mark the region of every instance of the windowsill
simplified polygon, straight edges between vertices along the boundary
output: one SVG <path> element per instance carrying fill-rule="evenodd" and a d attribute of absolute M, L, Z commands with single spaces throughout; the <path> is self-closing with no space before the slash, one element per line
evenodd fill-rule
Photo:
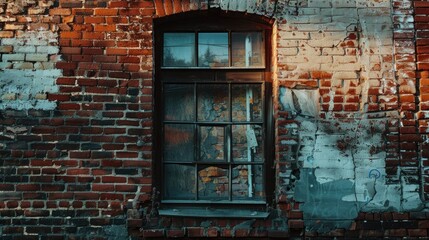
<path fill-rule="evenodd" d="M 197 67 L 193 66 L 185 67 L 168 67 L 164 66 L 160 68 L 162 69 L 169 70 L 263 70 L 267 67 L 263 66 L 247 67 Z"/>
<path fill-rule="evenodd" d="M 193 217 L 216 218 L 243 218 L 252 219 L 257 218 L 259 219 L 266 218 L 270 215 L 268 212 L 253 210 L 240 209 L 228 208 L 218 208 L 196 207 L 182 207 L 178 208 L 165 208 L 159 210 L 159 216 L 182 217 Z"/>

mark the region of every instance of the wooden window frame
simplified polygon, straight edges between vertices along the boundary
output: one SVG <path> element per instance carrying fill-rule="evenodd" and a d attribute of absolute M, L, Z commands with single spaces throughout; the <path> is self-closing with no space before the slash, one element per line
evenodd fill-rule
<path fill-rule="evenodd" d="M 154 81 L 154 109 L 153 170 L 153 185 L 162 192 L 162 188 L 164 179 L 162 175 L 164 162 L 162 162 L 163 148 L 163 117 L 164 109 L 162 105 L 163 92 L 162 86 L 165 73 L 180 75 L 188 74 L 192 75 L 205 74 L 214 76 L 238 72 L 262 74 L 262 81 L 258 82 L 246 81 L 236 81 L 240 83 L 261 83 L 264 90 L 261 97 L 264 103 L 263 107 L 264 141 L 264 174 L 265 200 L 260 202 L 254 201 L 244 201 L 240 200 L 224 202 L 200 201 L 161 200 L 161 207 L 188 208 L 201 207 L 230 208 L 246 210 L 251 209 L 264 210 L 267 205 L 272 203 L 276 179 L 274 172 L 274 134 L 273 111 L 273 103 L 271 73 L 271 51 L 272 23 L 271 19 L 256 15 L 233 12 L 225 12 L 218 9 L 212 9 L 203 11 L 188 12 L 160 18 L 154 20 L 154 62 L 155 66 Z M 163 32 L 195 32 L 197 39 L 199 32 L 228 32 L 229 67 L 163 67 Z M 231 67 L 231 32 L 256 32 L 262 31 L 264 39 L 264 67 Z M 192 213 L 180 212 L 179 216 L 197 215 L 198 209 Z M 236 83 L 233 79 L 233 81 L 221 81 L 228 84 Z M 252 214 L 242 214 L 250 218 Z M 195 82 L 191 78 L 188 83 Z M 198 58 L 198 52 L 195 52 L 196 58 Z M 201 81 L 205 84 L 210 82 Z M 207 212 L 202 214 L 206 216 Z"/>

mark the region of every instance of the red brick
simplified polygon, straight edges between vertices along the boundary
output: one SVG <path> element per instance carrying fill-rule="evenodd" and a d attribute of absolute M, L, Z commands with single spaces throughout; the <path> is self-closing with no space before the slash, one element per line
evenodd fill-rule
<path fill-rule="evenodd" d="M 110 192 L 114 191 L 114 185 L 110 184 L 92 184 L 92 191 L 105 192 Z M 95 175 L 99 175 L 101 174 L 97 174 Z M 102 173 L 101 175 L 103 175 Z"/>
<path fill-rule="evenodd" d="M 109 32 L 116 31 L 116 25 L 98 25 L 98 24 L 94 26 L 94 31 L 99 32 Z"/>
<path fill-rule="evenodd" d="M 88 16 L 94 15 L 94 10 L 89 8 L 84 9 L 84 8 L 76 8 L 72 9 L 72 15 Z M 82 23 L 84 19 L 82 16 Z M 78 22 L 78 23 L 80 22 L 76 21 L 74 22 Z"/>
<path fill-rule="evenodd" d="M 107 176 L 103 176 L 102 178 L 102 182 L 105 183 L 125 183 L 127 178 L 123 177 Z"/>
<path fill-rule="evenodd" d="M 128 7 L 128 4 L 130 3 L 126 2 L 122 2 L 116 1 L 118 2 L 109 2 L 109 8 L 123 8 Z"/>
<path fill-rule="evenodd" d="M 89 17 L 84 17 L 84 22 L 87 23 L 105 23 L 106 21 L 105 17 L 87 16 Z"/>
<path fill-rule="evenodd" d="M 151 237 L 164 237 L 164 229 L 150 229 L 148 230 L 143 230 L 143 236 L 150 238 Z"/>
<path fill-rule="evenodd" d="M 289 227 L 292 228 L 297 228 L 299 229 L 304 228 L 304 224 L 303 220 L 289 220 L 288 223 Z"/>
<path fill-rule="evenodd" d="M 156 13 L 159 17 L 163 17 L 162 16 L 166 15 L 164 10 L 164 6 L 163 1 L 154 1 L 155 5 Z"/>
<path fill-rule="evenodd" d="M 133 9 L 129 8 L 127 9 L 120 9 L 119 11 L 119 15 L 124 16 L 139 16 L 141 14 L 140 9 Z"/>
<path fill-rule="evenodd" d="M 103 40 L 105 38 L 105 34 L 102 32 L 83 32 L 82 38 L 84 39 L 88 39 Z"/>
<path fill-rule="evenodd" d="M 410 237 L 424 237 L 428 236 L 428 234 L 427 229 L 409 229 L 407 230 Z"/>
<path fill-rule="evenodd" d="M 95 15 L 100 16 L 114 16 L 118 14 L 118 10 L 116 9 L 95 9 L 94 12 Z"/>
<path fill-rule="evenodd" d="M 56 65 L 57 68 L 62 69 L 66 69 L 64 70 L 71 69 L 73 70 L 77 68 L 77 63 L 63 62 L 57 62 Z"/>
<path fill-rule="evenodd" d="M 185 233 L 183 229 L 169 229 L 171 230 L 167 230 L 167 237 L 172 238 L 181 238 L 185 236 Z"/>
<path fill-rule="evenodd" d="M 126 48 L 107 48 L 106 50 L 106 54 L 109 55 L 123 55 L 123 56 L 127 55 L 128 51 Z"/>
<path fill-rule="evenodd" d="M 71 13 L 72 13 L 70 9 L 64 8 L 52 8 L 54 9 L 50 9 L 49 12 L 50 15 L 60 15 L 62 16 L 71 15 Z"/>
<path fill-rule="evenodd" d="M 64 31 L 60 33 L 60 37 L 63 38 L 67 38 L 76 39 L 81 38 L 82 34 L 79 32 L 72 31 L 74 32 L 72 32 L 68 31 Z"/>

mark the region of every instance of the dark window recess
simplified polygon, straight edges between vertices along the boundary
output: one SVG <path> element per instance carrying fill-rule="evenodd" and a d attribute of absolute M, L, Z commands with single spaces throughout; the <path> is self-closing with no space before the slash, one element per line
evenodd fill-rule
<path fill-rule="evenodd" d="M 155 170 L 162 176 L 154 180 L 161 191 L 161 214 L 173 216 L 230 216 L 228 210 L 232 206 L 241 208 L 235 212 L 235 217 L 267 217 L 263 211 L 273 194 L 272 163 L 273 152 L 271 87 L 268 71 L 268 60 L 270 28 L 264 25 L 241 21 L 234 26 L 234 19 L 224 18 L 219 21 L 209 14 L 202 18 L 177 20 L 172 22 L 160 20 L 155 23 L 156 44 L 155 51 L 160 54 L 155 56 L 156 71 L 155 80 L 156 93 L 155 102 L 156 119 L 155 148 L 154 155 L 156 159 Z M 184 20 L 200 23 L 195 25 L 185 24 Z"/>

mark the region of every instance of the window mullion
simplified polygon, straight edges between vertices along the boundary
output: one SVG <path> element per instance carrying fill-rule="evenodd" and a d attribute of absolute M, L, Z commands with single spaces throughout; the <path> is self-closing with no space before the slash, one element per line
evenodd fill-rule
<path fill-rule="evenodd" d="M 231 35 L 232 37 L 231 31 L 228 31 L 228 49 L 229 55 L 228 57 L 229 67 L 233 66 L 232 65 L 232 44 Z"/>
<path fill-rule="evenodd" d="M 227 151 L 228 160 L 229 180 L 228 182 L 229 186 L 228 185 L 229 193 L 229 200 L 232 201 L 232 163 L 233 159 L 232 156 L 232 113 L 232 85 L 230 82 L 228 85 L 228 102 L 229 120 L 230 124 L 228 125 L 227 130 L 228 130 L 227 135 L 228 142 L 227 146 L 228 152 Z"/>
<path fill-rule="evenodd" d="M 198 122 L 198 106 L 197 85 L 198 84 L 194 83 L 194 89 L 193 87 L 194 95 L 194 123 L 194 140 L 196 147 L 195 145 L 194 152 L 194 158 L 195 162 L 194 166 L 195 170 L 195 184 L 196 190 L 195 197 L 195 201 L 198 201 L 199 197 L 198 195 L 199 191 L 198 192 L 199 187 L 198 184 L 198 180 L 199 154 L 200 149 L 199 138 L 199 126 L 197 120 Z"/>

